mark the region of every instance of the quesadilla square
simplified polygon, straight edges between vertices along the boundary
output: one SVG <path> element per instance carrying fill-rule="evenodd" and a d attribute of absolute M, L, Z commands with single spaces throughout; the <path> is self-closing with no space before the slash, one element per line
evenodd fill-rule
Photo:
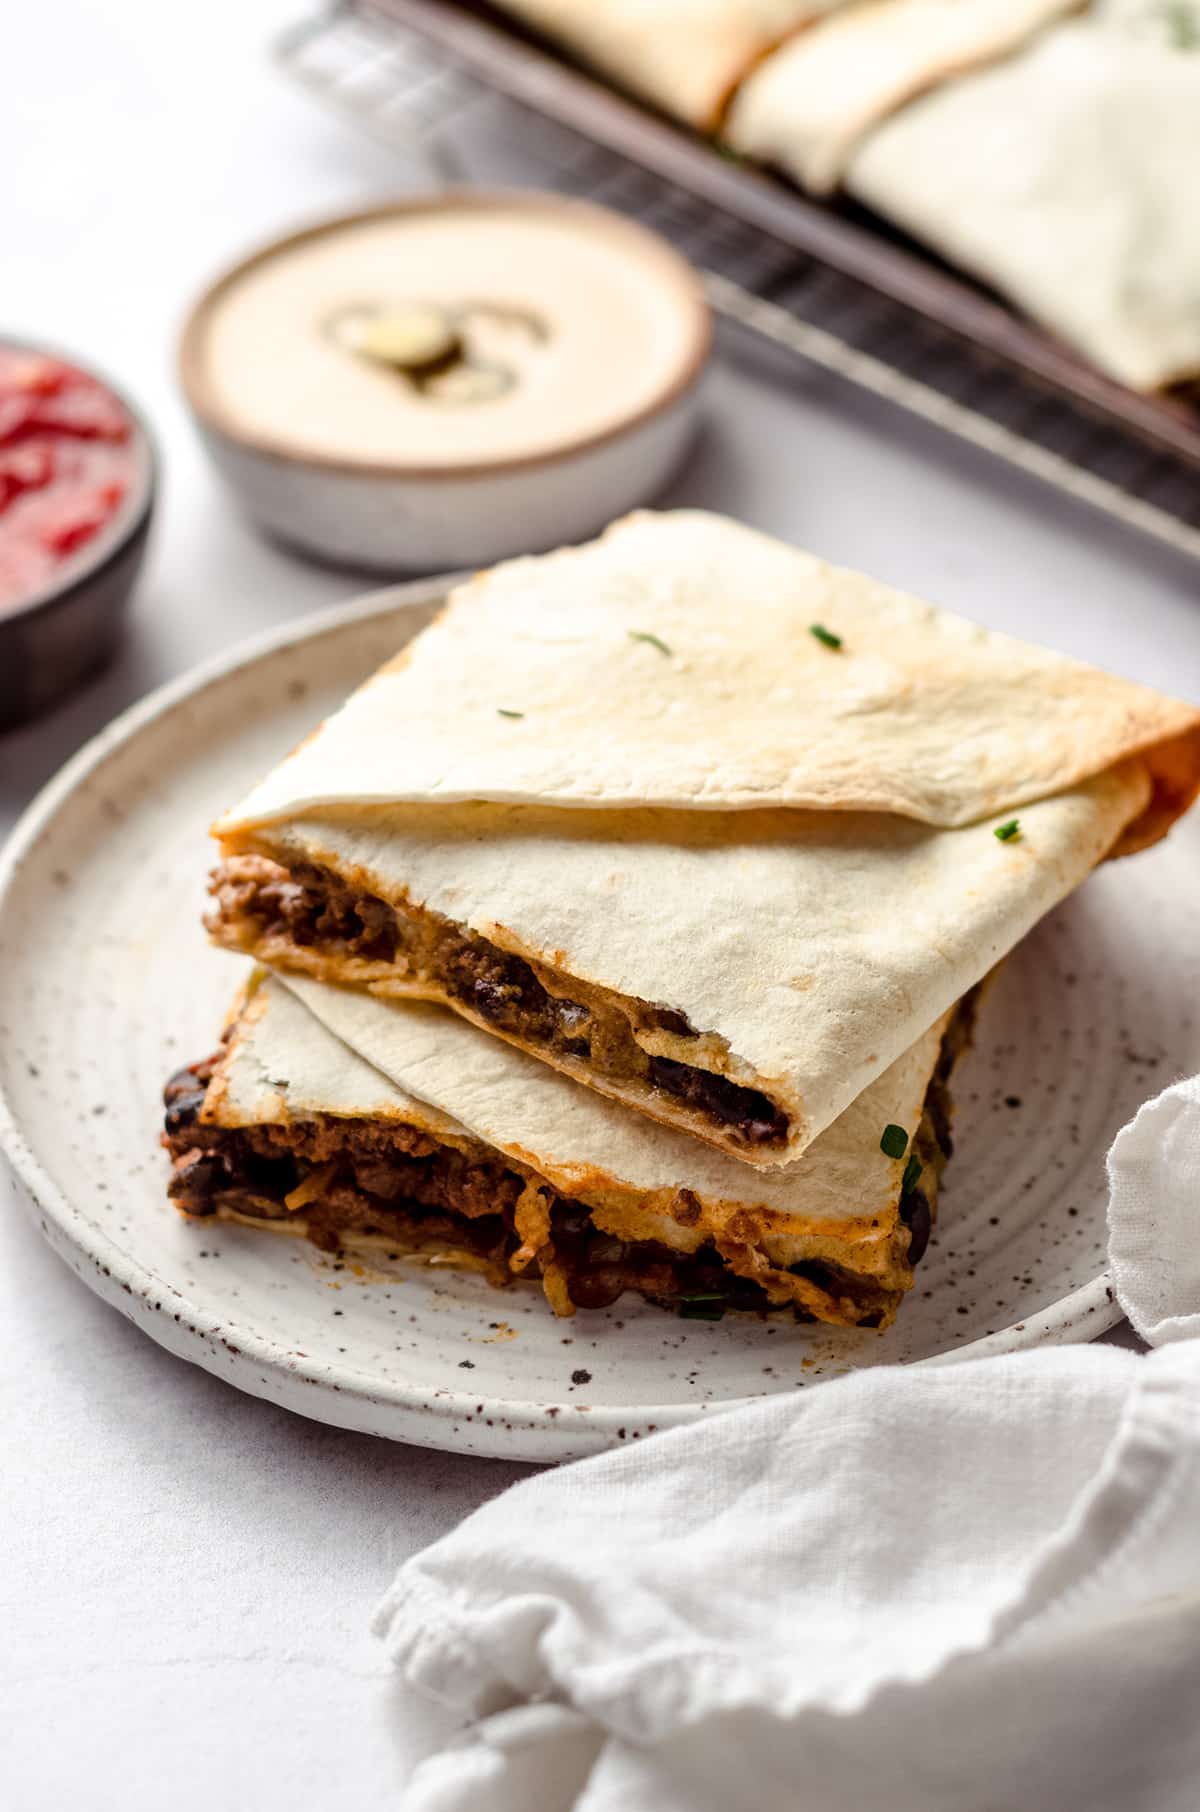
<path fill-rule="evenodd" d="M 1147 392 L 1200 376 L 1200 213 L 1194 201 L 1194 173 L 1200 162 L 1200 13 L 1150 0 L 1097 0 L 1082 17 L 1045 33 L 1018 55 L 931 91 L 883 122 L 854 148 L 844 174 L 845 187 L 855 198 L 1001 293 L 1118 380 Z"/>
<path fill-rule="evenodd" d="M 757 60 L 783 39 L 823 15 L 846 5 L 849 0 L 498 0 L 503 9 L 553 39 L 624 88 L 699 129 L 715 128 L 728 97 Z"/>
<path fill-rule="evenodd" d="M 1009 55 L 1054 20 L 1079 9 L 1086 0 L 862 0 L 795 36 L 756 66 L 734 98 L 723 132 L 729 144 L 740 153 L 777 164 L 809 191 L 828 194 L 838 186 L 855 147 L 884 119 L 911 98 L 973 68 Z"/>
<path fill-rule="evenodd" d="M 171 1195 L 180 1211 L 306 1237 L 330 1251 L 379 1248 L 480 1271 L 495 1284 L 536 1277 L 556 1314 L 606 1306 L 628 1290 L 687 1315 L 716 1319 L 728 1308 L 790 1308 L 801 1318 L 843 1325 L 888 1325 L 928 1241 L 941 1172 L 950 1151 L 948 1083 L 954 1062 L 970 1038 L 973 997 L 929 1029 L 790 1169 L 763 1174 L 632 1114 L 436 1007 L 416 1002 L 388 1002 L 295 977 L 285 984 L 259 970 L 236 1006 L 218 1056 L 181 1072 L 167 1085 L 164 1142 L 172 1158 Z"/>
<path fill-rule="evenodd" d="M 681 512 L 631 516 L 589 546 L 502 565 L 457 590 L 443 614 L 215 827 L 222 849 L 209 925 L 217 941 L 279 968 L 391 998 L 428 998 L 626 1106 L 762 1168 L 792 1162 L 1105 857 L 1160 838 L 1200 787 L 1200 711 L 1138 685 L 990 631 L 716 516 Z"/>

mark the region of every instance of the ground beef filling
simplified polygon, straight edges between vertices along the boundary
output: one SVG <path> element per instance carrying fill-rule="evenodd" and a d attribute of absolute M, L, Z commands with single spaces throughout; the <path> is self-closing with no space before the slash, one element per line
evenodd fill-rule
<path fill-rule="evenodd" d="M 645 1052 L 634 1037 L 634 1021 L 622 1009 L 605 1002 L 578 1002 L 549 991 L 530 964 L 432 911 L 393 906 L 372 895 L 349 888 L 330 872 L 315 865 L 295 864 L 289 869 L 254 855 L 232 858 L 216 871 L 211 887 L 215 903 L 208 924 L 222 941 L 253 952 L 262 940 L 282 935 L 300 948 L 335 946 L 338 954 L 391 965 L 434 983 L 489 1024 L 531 1045 L 586 1062 L 591 1070 L 618 1081 L 638 1081 L 693 1108 L 737 1142 L 754 1147 L 780 1146 L 787 1140 L 788 1118 L 765 1094 L 698 1067 Z M 630 1002 L 641 1029 L 662 1029 L 679 1036 L 696 1036 L 695 1030 L 679 1012 Z"/>
<path fill-rule="evenodd" d="M 230 1130 L 205 1124 L 198 1119 L 217 1056 L 179 1072 L 166 1086 L 163 1142 L 172 1157 L 171 1199 L 192 1217 L 212 1216 L 220 1208 L 265 1221 L 291 1218 L 285 1198 L 313 1177 L 320 1187 L 299 1211 L 310 1239 L 324 1250 L 337 1251 L 348 1233 L 371 1233 L 406 1245 L 415 1238 L 474 1253 L 497 1285 L 512 1281 L 508 1261 L 521 1245 L 513 1214 L 527 1179 L 481 1147 L 470 1152 L 443 1145 L 414 1127 L 320 1116 L 291 1124 Z M 551 1242 L 572 1302 L 579 1308 L 606 1308 L 629 1289 L 686 1314 L 716 1318 L 727 1308 L 764 1309 L 771 1305 L 757 1285 L 730 1272 L 713 1246 L 685 1255 L 653 1242 L 625 1242 L 596 1228 L 585 1203 L 551 1196 Z M 949 1077 L 971 1037 L 980 990 L 969 992 L 948 1024 L 911 1149 L 923 1167 L 915 1185 L 901 1197 L 900 1218 L 910 1231 L 908 1261 L 915 1267 L 928 1247 L 942 1171 L 951 1153 Z M 834 1266 L 808 1260 L 792 1268 L 833 1294 L 862 1303 L 861 1326 L 876 1325 L 882 1318 L 874 1285 Z"/>
<path fill-rule="evenodd" d="M 264 1221 L 302 1219 L 307 1236 L 323 1249 L 336 1253 L 349 1233 L 375 1234 L 401 1247 L 431 1243 L 474 1254 L 493 1283 L 511 1282 L 510 1259 L 522 1244 L 513 1215 L 526 1179 L 497 1159 L 440 1145 L 414 1128 L 319 1117 L 296 1124 L 229 1129 L 204 1124 L 198 1119 L 215 1059 L 179 1072 L 167 1086 L 163 1142 L 172 1157 L 171 1198 L 190 1217 L 208 1217 L 221 1210 Z M 551 1197 L 551 1246 L 573 1304 L 584 1309 L 608 1307 L 629 1289 L 686 1314 L 717 1317 L 727 1308 L 764 1309 L 771 1306 L 759 1286 L 730 1272 L 712 1245 L 684 1255 L 654 1242 L 626 1242 L 597 1229 L 585 1204 L 558 1196 Z M 795 1268 L 837 1295 L 861 1301 L 864 1324 L 879 1320 L 879 1294 L 870 1282 L 812 1262 Z M 311 1177 L 317 1181 L 315 1196 L 293 1211 L 285 1200 Z M 536 1259 L 527 1274 L 540 1274 Z"/>

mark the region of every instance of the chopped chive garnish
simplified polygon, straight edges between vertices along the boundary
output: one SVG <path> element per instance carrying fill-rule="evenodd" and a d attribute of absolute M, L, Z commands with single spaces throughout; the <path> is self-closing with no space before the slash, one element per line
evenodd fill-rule
<path fill-rule="evenodd" d="M 915 1187 L 923 1172 L 923 1165 L 914 1152 L 909 1158 L 903 1176 L 901 1186 L 901 1196 L 908 1195 Z"/>
<path fill-rule="evenodd" d="M 689 1298 L 678 1301 L 678 1315 L 684 1319 L 697 1319 L 716 1322 L 724 1318 L 725 1306 L 721 1299 Z"/>
<path fill-rule="evenodd" d="M 817 622 L 810 626 L 810 634 L 823 645 L 833 650 L 840 650 L 843 645 L 843 638 Z"/>
<path fill-rule="evenodd" d="M 1020 831 L 1019 820 L 1015 818 L 994 829 L 994 836 L 1003 843 L 1020 838 Z"/>
<path fill-rule="evenodd" d="M 519 711 L 503 708 L 497 708 L 497 714 L 510 719 L 523 719 L 525 714 Z"/>
<path fill-rule="evenodd" d="M 908 1136 L 904 1128 L 894 1123 L 889 1123 L 885 1128 L 880 1140 L 880 1149 L 888 1158 L 898 1159 L 904 1156 L 908 1146 Z"/>
<path fill-rule="evenodd" d="M 652 633 L 633 630 L 628 630 L 629 639 L 651 645 L 665 656 L 671 656 L 672 652 L 671 648 L 656 635 Z"/>

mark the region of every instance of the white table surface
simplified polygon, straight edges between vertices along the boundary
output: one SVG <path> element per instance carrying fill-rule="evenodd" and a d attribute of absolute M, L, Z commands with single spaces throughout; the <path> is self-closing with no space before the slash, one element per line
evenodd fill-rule
<path fill-rule="evenodd" d="M 4 1403 L 0 1673 L 0 1798 L 18 1812 L 196 1812 L 214 1805 L 265 1812 L 393 1806 L 420 1739 L 366 1630 L 371 1610 L 396 1564 L 525 1470 L 515 1465 L 422 1452 L 326 1429 L 258 1403 L 163 1352 L 92 1296 L 43 1245 L 13 1200 L 0 1217 L 0 1388 Z M 311 569 L 259 542 L 233 515 L 194 442 L 173 382 L 173 339 L 183 306 L 215 266 L 300 216 L 361 202 L 422 180 L 423 173 L 317 111 L 268 65 L 266 41 L 296 14 L 292 1 L 38 0 L 5 21 L 8 76 L 0 119 L 0 328 L 58 341 L 103 365 L 141 401 L 160 435 L 166 475 L 157 533 L 124 652 L 108 673 L 38 726 L 0 739 L 0 832 L 64 758 L 126 702 L 241 636 L 350 595 L 354 579 Z M 802 379 L 725 350 L 714 374 L 704 437 L 670 500 L 723 509 L 979 617 L 1200 697 L 1200 605 L 1195 568 L 818 375 Z M 494 176 L 498 153 L 475 147 L 475 164 Z M 0 1176 L 0 1209 L 13 1194 Z"/>

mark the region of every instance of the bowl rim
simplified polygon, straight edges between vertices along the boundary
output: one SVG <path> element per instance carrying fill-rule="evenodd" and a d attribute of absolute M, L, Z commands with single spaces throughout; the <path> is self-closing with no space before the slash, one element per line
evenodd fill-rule
<path fill-rule="evenodd" d="M 133 543 L 147 531 L 156 500 L 162 463 L 157 442 L 142 411 L 132 403 L 124 388 L 110 378 L 104 369 L 58 345 L 0 331 L 0 350 L 11 349 L 57 360 L 93 379 L 119 402 L 133 425 L 139 468 L 135 485 L 108 524 L 104 525 L 91 543 L 69 560 L 69 569 L 62 580 L 53 581 L 11 606 L 0 608 L 0 638 L 10 626 L 22 625 L 67 605 L 126 554 Z"/>
<path fill-rule="evenodd" d="M 360 209 L 323 215 L 264 243 L 221 271 L 199 295 L 186 314 L 178 340 L 177 371 L 184 397 L 198 425 L 238 448 L 286 466 L 354 478 L 435 481 L 474 480 L 558 464 L 625 437 L 674 407 L 697 385 L 708 363 L 713 343 L 713 321 L 699 274 L 666 238 L 617 211 L 582 199 L 545 191 L 455 185 L 401 196 Z M 677 373 L 649 403 L 611 427 L 580 433 L 549 450 L 457 464 L 423 464 L 401 460 L 362 461 L 297 449 L 283 438 L 243 431 L 217 401 L 205 367 L 204 350 L 209 320 L 217 304 L 248 273 L 280 254 L 331 232 L 377 220 L 432 211 L 513 208 L 564 215 L 589 223 L 599 232 L 634 243 L 672 280 L 690 327 Z"/>

